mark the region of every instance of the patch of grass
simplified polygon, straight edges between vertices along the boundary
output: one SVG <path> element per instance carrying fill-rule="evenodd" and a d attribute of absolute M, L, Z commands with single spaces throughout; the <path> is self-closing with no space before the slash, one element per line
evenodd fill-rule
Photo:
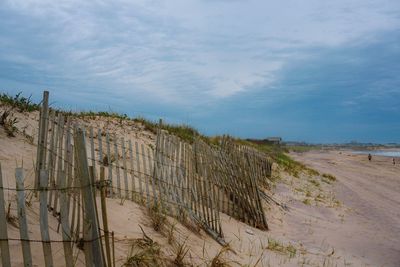
<path fill-rule="evenodd" d="M 317 180 L 313 179 L 310 179 L 309 182 L 315 186 L 318 187 L 320 186 L 320 184 Z"/>
<path fill-rule="evenodd" d="M 246 141 L 245 145 L 249 145 L 268 155 L 286 172 L 295 177 L 299 178 L 301 173 L 306 173 L 310 176 L 315 176 L 319 175 L 319 172 L 293 159 L 287 154 L 289 151 L 287 147 L 278 145 L 261 144 L 255 143 L 248 141 Z"/>
<path fill-rule="evenodd" d="M 330 182 L 334 182 L 336 181 L 336 177 L 335 176 L 330 174 L 324 173 L 322 176 L 322 177 L 328 179 L 326 180 Z M 324 179 L 323 179 L 323 180 L 327 181 Z"/>
<path fill-rule="evenodd" d="M 162 266 L 166 266 L 164 258 L 161 253 L 161 248 L 159 244 L 151 239 L 150 237 L 146 235 L 142 228 L 141 229 L 143 234 L 143 238 L 133 240 L 128 256 L 123 266 L 132 267 L 143 267 Z"/>
<path fill-rule="evenodd" d="M 189 265 L 187 264 L 186 264 L 184 260 L 186 256 L 189 251 L 189 249 L 186 245 L 186 241 L 180 244 L 177 244 L 174 248 L 175 257 L 173 261 L 174 266 L 179 267 L 183 267 Z"/>
<path fill-rule="evenodd" d="M 7 111 L 4 111 L 0 118 L 0 125 L 4 127 L 4 129 L 9 137 L 15 137 L 15 135 L 18 131 L 18 129 L 16 126 L 17 122 L 18 124 L 18 119 L 12 116 L 12 114 Z"/>
<path fill-rule="evenodd" d="M 170 245 L 174 243 L 175 242 L 175 238 L 174 234 L 176 225 L 175 224 L 171 224 L 166 234 L 167 236 L 168 244 L 170 244 Z"/>
<path fill-rule="evenodd" d="M 157 205 L 153 205 L 149 210 L 148 208 L 148 214 L 152 224 L 153 229 L 158 232 L 160 232 L 164 230 L 166 226 L 167 219 L 165 214 L 163 213 L 159 204 L 155 204 Z"/>
<path fill-rule="evenodd" d="M 227 260 L 223 258 L 223 255 L 231 249 L 227 246 L 223 247 L 222 247 L 220 251 L 214 256 L 209 265 L 211 267 L 227 267 L 231 266 Z"/>
<path fill-rule="evenodd" d="M 317 170 L 307 167 L 306 168 L 306 172 L 307 172 L 309 176 L 319 176 L 320 174 Z"/>
<path fill-rule="evenodd" d="M 22 96 L 22 92 L 20 92 L 14 96 L 8 95 L 10 94 L 2 93 L 0 95 L 0 102 L 9 106 L 13 109 L 17 110 L 19 112 L 30 112 L 35 111 L 40 109 L 40 104 L 36 103 L 33 103 L 33 102 L 30 95 L 28 98 Z"/>
<path fill-rule="evenodd" d="M 311 205 L 311 203 L 310 199 L 307 198 L 302 201 L 305 205 Z"/>
<path fill-rule="evenodd" d="M 314 201 L 324 202 L 324 201 L 326 198 L 323 194 L 319 193 L 314 199 L 316 200 Z"/>
<path fill-rule="evenodd" d="M 34 145 L 34 137 L 31 135 L 27 134 L 25 129 L 23 129 L 22 133 L 24 137 L 25 137 L 29 144 Z"/>
<path fill-rule="evenodd" d="M 286 246 L 284 245 L 280 242 L 271 238 L 268 238 L 268 249 L 274 251 L 280 252 L 281 253 L 286 254 L 291 258 L 293 258 L 296 254 L 297 250 L 296 249 L 293 245 L 290 244 Z"/>
<path fill-rule="evenodd" d="M 313 150 L 318 150 L 322 148 L 320 146 L 312 145 L 286 145 L 285 147 L 287 150 L 299 153 L 307 152 Z"/>

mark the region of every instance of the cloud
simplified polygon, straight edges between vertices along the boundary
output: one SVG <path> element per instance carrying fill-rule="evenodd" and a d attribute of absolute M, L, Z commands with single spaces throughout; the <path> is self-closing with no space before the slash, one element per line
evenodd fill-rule
<path fill-rule="evenodd" d="M 356 42 L 373 41 L 374 33 L 399 28 L 399 17 L 394 14 L 400 8 L 396 1 L 383 1 L 377 4 L 373 1 L 336 1 L 327 3 L 318 1 L 307 2 L 295 1 L 288 3 L 269 3 L 262 1 L 165 1 L 78 1 L 74 0 L 52 1 L 16 0 L 4 2 L 1 6 L 0 14 L 10 14 L 1 21 L 17 28 L 16 32 L 8 31 L 3 40 L 12 44 L 1 49 L 1 61 L 32 66 L 49 76 L 62 77 L 89 85 L 113 85 L 122 95 L 138 93 L 172 103 L 193 102 L 200 98 L 223 99 L 264 85 L 265 89 L 278 80 L 280 70 L 294 60 L 314 56 L 308 49 L 318 47 L 334 47 Z M 19 49 L 12 49 L 13 44 Z"/>

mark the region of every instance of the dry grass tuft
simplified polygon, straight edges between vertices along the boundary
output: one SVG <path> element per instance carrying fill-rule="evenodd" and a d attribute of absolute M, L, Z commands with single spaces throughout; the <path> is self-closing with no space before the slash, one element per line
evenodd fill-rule
<path fill-rule="evenodd" d="M 296 249 L 293 245 L 290 244 L 287 246 L 284 245 L 280 242 L 271 238 L 268 238 L 268 249 L 270 250 L 279 252 L 283 254 L 287 254 L 290 258 L 293 258 L 296 254 L 297 250 Z"/>
<path fill-rule="evenodd" d="M 336 181 L 336 177 L 330 174 L 328 174 L 325 173 L 322 175 L 323 179 L 321 180 L 329 184 Z"/>
<path fill-rule="evenodd" d="M 150 237 L 146 235 L 142 228 L 143 227 L 138 226 L 141 228 L 143 234 L 143 238 L 135 239 L 133 242 L 126 261 L 122 266 L 137 267 L 144 267 L 161 266 L 165 266 L 165 259 L 162 255 L 160 246 L 157 242 L 153 241 Z"/>
<path fill-rule="evenodd" d="M 17 118 L 13 117 L 13 115 L 11 111 L 7 110 L 5 110 L 0 117 L 0 125 L 3 126 L 4 129 L 7 134 L 7 136 L 11 137 L 15 137 L 15 135 L 18 131 L 18 129 L 16 126 L 16 125 L 18 122 Z"/>
<path fill-rule="evenodd" d="M 162 232 L 166 227 L 167 219 L 165 215 L 162 211 L 159 203 L 156 203 L 158 204 L 152 206 L 148 211 L 149 218 L 150 218 L 153 229 L 158 232 Z"/>
<path fill-rule="evenodd" d="M 173 261 L 174 266 L 181 267 L 188 266 L 188 264 L 186 264 L 184 260 L 186 256 L 189 251 L 189 249 L 186 244 L 186 239 L 184 243 L 178 244 L 174 247 L 175 258 Z"/>
<path fill-rule="evenodd" d="M 222 247 L 220 251 L 215 255 L 210 264 L 210 267 L 227 267 L 231 266 L 227 260 L 223 258 L 223 256 L 226 252 L 230 251 L 230 250 L 229 246 L 224 246 L 226 247 Z"/>

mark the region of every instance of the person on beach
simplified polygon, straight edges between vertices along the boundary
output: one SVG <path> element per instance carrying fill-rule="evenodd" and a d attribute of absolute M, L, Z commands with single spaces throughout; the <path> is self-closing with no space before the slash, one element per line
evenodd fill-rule
<path fill-rule="evenodd" d="M 395 165 L 395 158 L 393 158 L 393 165 Z"/>
<path fill-rule="evenodd" d="M 370 162 L 372 158 L 371 154 L 368 154 L 368 159 Z"/>

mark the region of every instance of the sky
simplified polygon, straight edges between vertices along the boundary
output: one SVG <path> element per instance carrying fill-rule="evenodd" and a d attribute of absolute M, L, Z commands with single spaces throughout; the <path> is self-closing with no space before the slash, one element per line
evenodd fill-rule
<path fill-rule="evenodd" d="M 287 140 L 323 143 L 358 141 L 379 143 L 400 142 L 400 0 L 337 0 L 333 1 L 303 0 L 272 1 L 262 0 L 102 0 L 41 0 L 0 0 L 0 91 L 15 94 L 21 91 L 39 101 L 43 90 L 50 90 L 50 101 L 53 106 L 73 110 L 104 110 L 123 113 L 133 116 L 143 116 L 152 120 L 162 118 L 168 122 L 189 124 L 207 135 L 225 134 L 246 138 L 264 138 L 270 136 L 280 136 Z"/>

